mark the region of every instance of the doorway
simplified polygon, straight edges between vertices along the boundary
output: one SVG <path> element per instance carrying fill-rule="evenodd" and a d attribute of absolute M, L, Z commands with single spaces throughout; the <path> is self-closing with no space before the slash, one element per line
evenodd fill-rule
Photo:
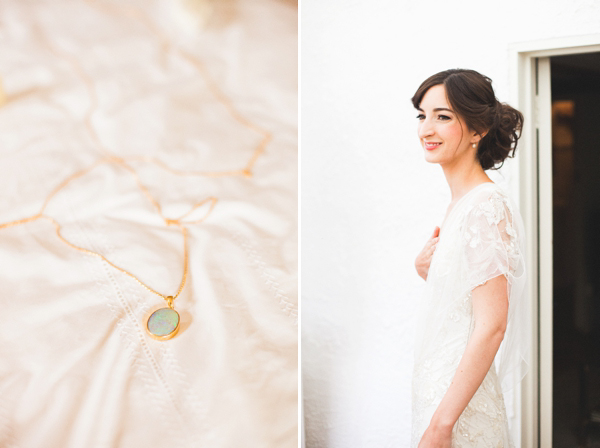
<path fill-rule="evenodd" d="M 528 272 L 527 296 L 531 307 L 530 338 L 532 350 L 528 362 L 531 369 L 514 396 L 517 413 L 515 423 L 520 432 L 516 439 L 523 448 L 600 447 L 596 422 L 600 391 L 600 343 L 598 335 L 600 304 L 600 256 L 596 255 L 600 242 L 594 226 L 600 216 L 600 176 L 595 175 L 600 167 L 600 151 L 595 148 L 595 142 L 600 142 L 600 100 L 598 93 L 600 82 L 600 34 L 556 38 L 512 44 L 509 49 L 511 61 L 510 69 L 511 101 L 526 116 L 517 163 L 518 176 L 512 188 L 519 192 L 519 205 L 526 231 L 526 256 Z"/>
<path fill-rule="evenodd" d="M 550 57 L 552 134 L 552 181 L 553 283 L 552 436 L 553 448 L 600 447 L 600 136 L 600 52 Z"/>

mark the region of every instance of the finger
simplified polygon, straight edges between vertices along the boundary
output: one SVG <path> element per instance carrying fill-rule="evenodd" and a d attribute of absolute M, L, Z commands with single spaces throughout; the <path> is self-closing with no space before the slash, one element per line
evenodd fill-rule
<path fill-rule="evenodd" d="M 430 239 L 428 243 L 429 243 L 430 247 L 432 245 L 438 244 L 437 243 L 439 240 L 439 238 L 437 237 Z"/>

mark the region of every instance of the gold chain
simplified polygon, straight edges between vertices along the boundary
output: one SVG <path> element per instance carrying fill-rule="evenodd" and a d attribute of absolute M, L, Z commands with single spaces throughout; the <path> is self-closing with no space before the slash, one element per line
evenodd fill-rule
<path fill-rule="evenodd" d="M 172 301 L 178 297 L 184 288 L 187 279 L 188 269 L 187 228 L 182 224 L 182 220 L 195 210 L 210 201 L 210 206 L 208 212 L 201 218 L 197 220 L 189 222 L 189 224 L 196 224 L 205 220 L 212 211 L 217 201 L 215 197 L 210 197 L 194 205 L 190 210 L 180 217 L 174 219 L 165 217 L 162 212 L 160 205 L 141 182 L 136 172 L 121 159 L 109 157 L 98 161 L 86 168 L 75 173 L 60 183 L 58 187 L 54 189 L 44 202 L 40 211 L 36 215 L 5 223 L 0 223 L 0 229 L 17 226 L 40 219 L 45 219 L 49 221 L 54 225 L 56 234 L 60 240 L 70 247 L 87 254 L 99 257 L 111 266 L 133 278 L 138 283 L 149 291 L 163 298 L 172 306 Z M 66 239 L 61 233 L 61 226 L 55 219 L 50 216 L 44 214 L 44 211 L 50 201 L 60 190 L 64 188 L 72 181 L 85 175 L 98 166 L 107 163 L 117 164 L 126 168 L 129 173 L 133 175 L 140 188 L 151 202 L 165 222 L 166 226 L 173 225 L 177 227 L 181 230 L 183 236 L 184 250 L 184 269 L 183 276 L 178 291 L 172 296 L 161 294 L 143 282 L 130 272 L 116 265 L 101 254 L 85 248 L 76 245 Z"/>
<path fill-rule="evenodd" d="M 88 5 L 106 14 L 121 17 L 129 17 L 137 20 L 145 26 L 160 42 L 160 46 L 167 51 L 172 48 L 182 59 L 186 60 L 194 67 L 204 80 L 208 90 L 224 107 L 231 117 L 241 125 L 260 135 L 260 139 L 245 167 L 241 169 L 225 171 L 215 171 L 211 172 L 194 170 L 190 171 L 183 171 L 172 168 L 155 158 L 144 156 L 129 156 L 129 160 L 140 160 L 154 164 L 174 174 L 185 176 L 226 177 L 235 176 L 251 177 L 256 160 L 262 155 L 273 138 L 271 132 L 244 117 L 237 109 L 229 97 L 224 93 L 210 74 L 202 61 L 191 53 L 173 45 L 170 40 L 153 21 L 145 11 L 139 8 L 117 4 L 100 3 L 96 0 L 84 0 Z M 102 143 L 92 123 L 92 118 L 99 102 L 93 81 L 76 58 L 64 51 L 53 46 L 49 37 L 43 34 L 41 28 L 38 24 L 31 32 L 38 37 L 39 42 L 57 57 L 66 61 L 86 86 L 90 99 L 90 106 L 85 115 L 84 123 L 90 135 L 102 151 L 109 156 L 117 156 Z M 33 13 L 27 16 L 34 17 Z"/>
<path fill-rule="evenodd" d="M 184 289 L 188 274 L 188 240 L 187 229 L 181 221 L 196 209 L 209 202 L 210 206 L 206 214 L 200 219 L 188 222 L 188 224 L 196 224 L 205 220 L 213 210 L 218 200 L 212 196 L 195 204 L 187 213 L 175 219 L 165 217 L 159 203 L 150 193 L 135 170 L 127 163 L 125 158 L 116 155 L 102 144 L 92 124 L 92 117 L 98 105 L 98 99 L 92 80 L 75 57 L 57 49 L 50 44 L 50 40 L 43 36 L 40 27 L 36 26 L 34 32 L 48 49 L 57 56 L 68 61 L 87 87 L 90 98 L 90 107 L 86 113 L 84 121 L 89 133 L 103 151 L 108 154 L 91 165 L 67 177 L 47 196 L 39 212 L 32 216 L 0 224 L 0 229 L 12 227 L 41 219 L 49 220 L 54 225 L 57 237 L 70 247 L 84 253 L 98 257 L 114 268 L 128 275 L 147 290 L 163 298 L 171 309 L 174 301 Z M 158 292 L 143 282 L 132 273 L 114 264 L 102 254 L 76 245 L 67 240 L 61 233 L 61 225 L 53 218 L 43 213 L 54 196 L 74 180 L 84 176 L 101 164 L 114 164 L 124 169 L 133 176 L 138 186 L 168 226 L 177 226 L 182 233 L 184 250 L 184 271 L 180 285 L 175 295 L 165 295 Z M 167 171 L 180 176 L 198 176 L 213 177 L 236 176 L 251 177 L 254 164 L 272 139 L 272 134 L 244 117 L 235 107 L 232 101 L 222 92 L 201 61 L 190 53 L 178 48 L 174 48 L 179 55 L 190 62 L 198 71 L 212 94 L 238 123 L 261 135 L 261 139 L 245 167 L 239 170 L 211 172 L 203 171 L 184 171 L 173 169 L 154 157 L 132 156 L 127 160 L 139 160 L 152 163 Z M 112 14 L 132 16 L 146 25 L 161 41 L 163 47 L 171 47 L 170 41 L 151 20 L 147 14 L 140 9 L 97 4 L 94 0 L 87 0 L 87 3 Z"/>

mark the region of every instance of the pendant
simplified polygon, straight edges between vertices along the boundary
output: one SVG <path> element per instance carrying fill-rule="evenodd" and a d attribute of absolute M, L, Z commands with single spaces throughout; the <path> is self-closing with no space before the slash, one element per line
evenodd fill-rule
<path fill-rule="evenodd" d="M 177 333 L 179 329 L 180 317 L 177 311 L 170 307 L 164 307 L 153 312 L 148 319 L 146 325 L 146 329 L 150 336 L 158 340 L 167 340 L 173 338 Z"/>

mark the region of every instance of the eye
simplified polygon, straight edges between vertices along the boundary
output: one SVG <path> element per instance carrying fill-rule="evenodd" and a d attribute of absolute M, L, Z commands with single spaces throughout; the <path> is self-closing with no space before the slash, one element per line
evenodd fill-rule
<path fill-rule="evenodd" d="M 418 114 L 416 118 L 420 120 L 426 119 L 425 118 L 424 114 Z"/>
<path fill-rule="evenodd" d="M 446 115 L 439 115 L 438 118 L 443 121 L 446 121 L 451 119 L 452 118 Z"/>

